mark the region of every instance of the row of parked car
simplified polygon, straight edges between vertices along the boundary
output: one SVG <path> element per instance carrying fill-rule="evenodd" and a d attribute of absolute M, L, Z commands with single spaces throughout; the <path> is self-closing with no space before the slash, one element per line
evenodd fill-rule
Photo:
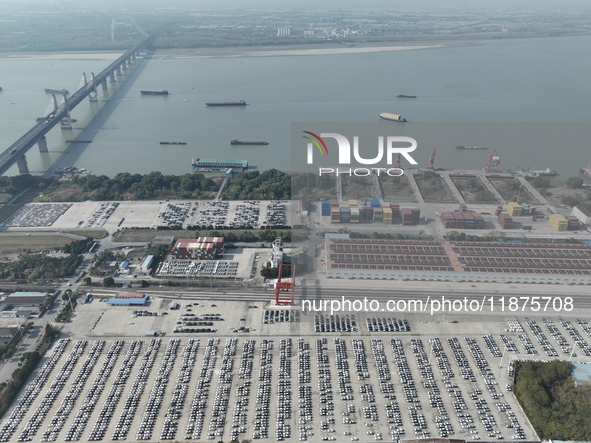
<path fill-rule="evenodd" d="M 185 439 L 200 439 L 203 429 L 206 410 L 209 406 L 208 397 L 209 399 L 209 388 L 214 375 L 213 368 L 215 368 L 220 338 L 209 338 L 204 353 L 202 363 L 197 384 L 193 398 L 189 414 L 189 422 L 187 426 Z"/>
<path fill-rule="evenodd" d="M 0 441 L 5 442 L 9 441 L 22 420 L 29 410 L 33 402 L 41 391 L 65 350 L 69 342 L 69 339 L 62 339 L 57 342 L 49 356 L 35 377 L 26 387 L 24 391 L 8 416 L 4 421 L 0 431 Z"/>
<path fill-rule="evenodd" d="M 178 431 L 178 423 L 189 391 L 189 386 L 199 347 L 199 339 L 190 338 L 187 342 L 182 355 L 182 359 L 176 383 L 173 389 L 169 405 L 165 414 L 163 428 L 160 435 L 160 440 L 174 440 Z"/>
<path fill-rule="evenodd" d="M 87 357 L 74 380 L 72 382 L 58 409 L 51 420 L 47 429 L 43 434 L 41 440 L 44 441 L 56 441 L 59 433 L 63 427 L 66 421 L 73 409 L 79 397 L 105 346 L 106 342 L 102 340 L 94 342 Z"/>
<path fill-rule="evenodd" d="M 86 340 L 76 342 L 72 350 L 56 376 L 52 382 L 48 390 L 29 419 L 19 436 L 18 441 L 30 441 L 37 432 L 39 428 L 71 376 L 75 366 L 83 353 L 88 343 Z"/>
<path fill-rule="evenodd" d="M 180 339 L 171 339 L 168 343 L 151 391 L 149 395 L 147 404 L 142 417 L 138 431 L 136 435 L 137 440 L 150 440 L 152 436 L 154 427 L 162 406 L 166 387 L 170 379 L 170 375 L 174 367 L 180 344 Z M 175 422 L 164 425 L 162 432 L 168 432 L 177 426 Z"/>
<path fill-rule="evenodd" d="M 526 324 L 530 329 L 536 339 L 546 354 L 547 356 L 556 357 L 558 356 L 558 353 L 547 338 L 538 324 L 534 321 L 526 318 Z"/>
<path fill-rule="evenodd" d="M 124 341 L 120 340 L 115 340 L 107 352 L 105 358 L 83 400 L 69 429 L 64 439 L 67 441 L 71 441 L 80 439 L 85 428 L 102 392 L 107 384 L 107 380 L 111 375 L 115 367 L 116 362 L 124 345 Z M 132 355 L 134 351 L 133 348 L 138 345 L 131 344 L 128 355 Z M 57 440 L 57 436 L 52 435 L 52 439 L 48 438 L 48 442 Z"/>

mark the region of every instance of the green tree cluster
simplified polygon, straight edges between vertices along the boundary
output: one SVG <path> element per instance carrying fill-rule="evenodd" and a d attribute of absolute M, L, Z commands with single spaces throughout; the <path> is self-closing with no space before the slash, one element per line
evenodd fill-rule
<path fill-rule="evenodd" d="M 589 412 L 591 408 L 591 387 L 587 386 L 576 387 L 572 375 L 572 367 L 571 363 L 564 361 L 541 362 L 533 361 L 516 362 L 515 374 L 516 380 L 514 388 L 515 394 L 540 438 L 544 440 L 552 439 L 563 440 L 590 441 L 591 437 L 591 416 Z"/>
<path fill-rule="evenodd" d="M 12 262 L 0 263 L 0 279 L 9 279 L 9 278 L 21 280 L 26 279 L 33 281 L 44 278 L 62 278 L 72 276 L 81 263 L 83 258 L 82 255 L 71 253 L 66 258 L 49 257 L 45 254 L 22 254 L 17 261 Z"/>
<path fill-rule="evenodd" d="M 567 187 L 573 188 L 574 189 L 578 189 L 583 187 L 584 181 L 582 178 L 578 177 L 570 177 L 568 178 L 567 178 L 565 183 Z"/>
<path fill-rule="evenodd" d="M 246 171 L 230 179 L 223 193 L 224 199 L 233 200 L 247 200 L 251 199 L 262 200 L 286 200 L 291 198 L 291 175 L 276 169 L 271 169 L 263 172 L 255 171 Z"/>
<path fill-rule="evenodd" d="M 37 351 L 24 353 L 21 359 L 20 366 L 13 372 L 12 377 L 8 382 L 0 383 L 0 416 L 2 416 L 11 405 L 13 400 L 21 388 L 26 382 L 29 376 L 32 374 L 45 352 L 46 346 Z M 46 344 L 50 343 L 55 332 L 52 327 L 48 324 L 46 328 L 42 339 L 42 343 Z"/>
<path fill-rule="evenodd" d="M 55 177 L 45 177 L 33 176 L 29 174 L 23 174 L 15 176 L 0 176 L 0 188 L 4 193 L 13 194 L 17 194 L 29 188 L 41 190 L 46 190 L 56 183 Z"/>
<path fill-rule="evenodd" d="M 265 266 L 264 265 L 261 269 L 261 276 L 266 279 L 274 279 L 278 278 L 279 273 L 279 269 L 275 267 Z M 287 267 L 288 268 L 282 268 L 282 278 L 290 278 L 291 276 L 291 268 Z"/>
<path fill-rule="evenodd" d="M 549 178 L 545 177 L 536 177 L 530 180 L 531 184 L 537 188 L 539 188 L 544 189 L 549 188 L 551 183 Z"/>
<path fill-rule="evenodd" d="M 204 192 L 217 190 L 217 186 L 214 181 L 206 177 L 202 174 L 164 175 L 160 172 L 156 171 L 145 175 L 126 173 L 119 173 L 112 179 L 104 175 L 97 176 L 95 175 L 75 176 L 71 183 L 80 189 L 81 198 L 90 198 L 94 200 L 121 200 L 125 199 L 142 200 L 168 197 L 172 196 L 184 199 L 198 198 Z"/>
<path fill-rule="evenodd" d="M 86 238 L 88 239 L 78 240 L 74 241 L 68 244 L 64 245 L 63 250 L 64 253 L 73 254 L 83 254 L 87 253 L 94 242 L 93 238 Z"/>

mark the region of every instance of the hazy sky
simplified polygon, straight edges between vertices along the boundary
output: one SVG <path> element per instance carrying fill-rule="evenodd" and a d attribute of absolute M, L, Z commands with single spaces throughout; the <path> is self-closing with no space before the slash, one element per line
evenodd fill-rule
<path fill-rule="evenodd" d="M 248 8 L 260 6 L 267 8 L 277 7 L 282 9 L 303 7 L 326 8 L 344 7 L 397 9 L 395 8 L 408 9 L 474 8 L 509 9 L 531 9 L 538 10 L 543 9 L 566 10 L 591 10 L 591 1 L 587 0 L 396 0 L 277 0 L 30 0 L 0 0 L 0 5 L 18 4 L 22 5 L 27 3 L 36 4 L 53 4 L 61 5 L 68 3 L 80 8 L 106 9 L 115 8 L 177 7 L 200 8 L 200 7 L 213 8 L 219 7 Z"/>

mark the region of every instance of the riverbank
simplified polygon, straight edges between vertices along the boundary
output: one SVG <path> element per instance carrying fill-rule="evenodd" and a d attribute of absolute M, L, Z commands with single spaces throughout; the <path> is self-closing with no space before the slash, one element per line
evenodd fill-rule
<path fill-rule="evenodd" d="M 176 59 L 184 59 L 248 57 L 300 56 L 315 55 L 331 55 L 388 52 L 399 51 L 405 51 L 425 49 L 434 49 L 460 45 L 460 43 L 454 43 L 446 42 L 444 43 L 431 43 L 419 44 L 415 43 L 401 44 L 386 44 L 372 45 L 368 44 L 348 45 L 331 43 L 329 44 L 277 46 L 232 47 L 224 48 L 201 48 L 177 50 L 158 51 L 158 54 L 167 58 Z M 461 45 L 472 44 L 467 41 L 461 44 Z"/>
<path fill-rule="evenodd" d="M 339 43 L 329 43 L 298 45 L 257 46 L 178 49 L 160 49 L 156 51 L 157 57 L 168 59 L 189 59 L 212 58 L 292 56 L 319 55 L 330 55 L 403 51 L 473 45 L 471 41 L 459 42 L 431 42 L 419 43 L 415 42 L 388 44 L 389 43 L 347 45 Z M 120 57 L 121 53 L 110 51 L 77 52 L 48 53 L 32 53 L 0 54 L 0 60 L 81 60 L 112 61 Z"/>

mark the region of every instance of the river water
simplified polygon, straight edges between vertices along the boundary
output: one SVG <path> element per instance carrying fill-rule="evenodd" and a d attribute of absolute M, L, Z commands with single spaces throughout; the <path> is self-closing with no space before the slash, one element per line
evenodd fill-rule
<path fill-rule="evenodd" d="M 558 123 L 591 121 L 591 88 L 587 79 L 591 68 L 591 36 L 500 40 L 432 49 L 329 55 L 206 57 L 172 57 L 166 52 L 158 52 L 138 64 L 124 83 L 106 93 L 99 89 L 100 103 L 83 102 L 73 111 L 74 131 L 52 130 L 47 136 L 50 153 L 41 155 L 36 148 L 29 151 L 27 159 L 31 173 L 42 173 L 50 167 L 73 165 L 111 176 L 119 172 L 180 174 L 191 172 L 191 158 L 247 159 L 252 168 L 290 170 L 291 128 L 292 122 L 374 122 L 382 111 L 401 114 L 413 122 L 454 123 L 485 122 L 536 122 L 557 129 L 556 138 L 530 131 L 521 135 L 514 124 L 515 137 L 480 140 L 476 131 L 468 137 L 443 138 L 437 146 L 436 166 L 447 168 L 482 168 L 486 161 L 486 151 L 457 151 L 452 143 L 470 145 L 484 144 L 499 151 L 502 169 L 514 169 L 520 166 L 541 169 L 551 167 L 564 176 L 575 175 L 580 167 L 591 162 L 588 133 Z M 43 88 L 64 88 L 73 92 L 80 86 L 81 72 L 100 72 L 116 55 L 57 55 L 50 57 L 0 58 L 0 148 L 5 149 L 34 124 L 34 119 L 47 112 L 51 96 L 44 93 Z M 246 100 L 250 106 L 207 108 L 204 103 L 210 101 L 235 101 Z M 269 141 L 269 146 L 230 146 L 231 139 Z M 426 147 L 416 156 L 420 167 L 426 166 L 431 149 Z M 170 91 L 170 96 L 141 96 L 142 89 Z M 93 139 L 92 144 L 67 146 L 65 139 Z M 185 141 L 185 146 L 162 146 L 158 141 Z M 396 99 L 397 94 L 417 95 L 417 99 Z M 14 166 L 8 174 L 18 173 Z"/>

